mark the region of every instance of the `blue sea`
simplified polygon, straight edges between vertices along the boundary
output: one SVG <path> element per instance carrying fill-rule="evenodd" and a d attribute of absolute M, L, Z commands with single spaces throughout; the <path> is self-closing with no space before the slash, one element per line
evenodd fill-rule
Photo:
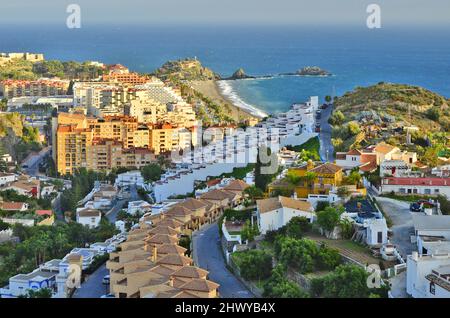
<path fill-rule="evenodd" d="M 204 64 L 223 76 L 229 76 L 241 66 L 250 75 L 267 75 L 292 72 L 305 66 L 319 66 L 334 74 L 330 77 L 311 77 L 277 76 L 272 78 L 226 82 L 225 91 L 243 104 L 251 105 L 267 113 L 286 111 L 292 103 L 304 101 L 311 95 L 340 95 L 359 86 L 371 85 L 382 81 L 420 85 L 450 98 L 450 29 L 405 29 L 390 27 L 373 30 L 360 27 L 307 27 L 175 26 L 138 25 L 134 26 L 84 26 L 80 29 L 67 29 L 63 23 L 57 26 L 0 26 L 0 52 L 19 51 L 43 52 L 47 59 L 74 60 L 95 60 L 107 63 L 121 63 L 136 71 L 151 72 L 168 60 L 196 56 Z"/>

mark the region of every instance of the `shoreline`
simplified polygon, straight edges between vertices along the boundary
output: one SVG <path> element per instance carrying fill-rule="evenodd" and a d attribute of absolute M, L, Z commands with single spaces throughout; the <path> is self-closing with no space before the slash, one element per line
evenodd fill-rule
<path fill-rule="evenodd" d="M 252 116 L 261 119 L 268 116 L 268 114 L 253 105 L 249 104 L 242 100 L 240 96 L 235 92 L 230 82 L 235 80 L 219 80 L 215 81 L 215 85 L 218 92 L 222 97 L 234 106 L 241 109 L 245 112 L 249 113 Z"/>
<path fill-rule="evenodd" d="M 225 82 L 222 80 L 209 80 L 205 81 L 193 81 L 190 83 L 192 87 L 219 104 L 228 106 L 232 116 L 235 120 L 239 121 L 247 119 L 255 119 L 259 120 L 268 115 L 256 107 L 245 103 L 233 90 L 230 84 L 224 86 L 223 83 L 221 88 L 218 82 Z"/>

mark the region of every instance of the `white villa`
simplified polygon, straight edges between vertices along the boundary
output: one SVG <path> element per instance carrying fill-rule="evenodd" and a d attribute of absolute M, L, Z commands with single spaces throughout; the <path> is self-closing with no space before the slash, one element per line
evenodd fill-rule
<path fill-rule="evenodd" d="M 142 176 L 140 171 L 136 170 L 134 171 L 129 171 L 124 173 L 118 174 L 115 181 L 115 185 L 119 187 L 129 186 L 131 185 L 142 186 L 145 184 L 143 176 Z"/>
<path fill-rule="evenodd" d="M 100 223 L 102 215 L 100 211 L 98 210 L 85 208 L 85 209 L 78 210 L 76 213 L 76 221 L 81 224 L 87 226 L 92 229 L 97 227 Z"/>
<path fill-rule="evenodd" d="M 277 230 L 285 225 L 294 217 L 305 217 L 312 223 L 315 217 L 315 214 L 312 206 L 309 202 L 281 196 L 259 200 L 257 200 L 257 219 L 260 232 L 264 234 L 268 231 Z"/>

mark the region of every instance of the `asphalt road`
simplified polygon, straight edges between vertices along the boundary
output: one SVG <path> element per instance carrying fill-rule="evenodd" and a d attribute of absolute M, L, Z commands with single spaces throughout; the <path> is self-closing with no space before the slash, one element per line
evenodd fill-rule
<path fill-rule="evenodd" d="M 326 109 L 322 109 L 320 122 L 321 124 L 321 130 L 319 135 L 320 145 L 320 154 L 322 161 L 326 161 L 333 162 L 334 160 L 334 149 L 331 143 L 331 127 L 328 121 L 332 111 L 333 106 L 328 106 Z"/>
<path fill-rule="evenodd" d="M 128 201 L 125 199 L 121 200 L 118 200 L 111 209 L 105 215 L 111 223 L 115 223 L 117 219 L 117 215 L 119 211 L 123 208 L 124 204 Z"/>
<path fill-rule="evenodd" d="M 109 285 L 102 284 L 103 277 L 109 274 L 109 270 L 106 268 L 106 264 L 101 265 L 93 274 L 89 275 L 87 280 L 82 284 L 80 288 L 75 291 L 72 298 L 99 298 L 103 295 L 109 293 Z"/>
<path fill-rule="evenodd" d="M 393 225 L 391 228 L 393 235 L 391 239 L 391 243 L 395 245 L 402 256 L 406 261 L 406 256 L 412 254 L 412 251 L 416 250 L 415 246 L 411 242 L 411 237 L 414 233 L 414 229 L 412 217 L 412 213 L 417 213 L 409 210 L 409 203 L 388 198 L 380 197 L 376 197 L 377 201 L 387 215 L 389 215 L 392 221 Z"/>
<path fill-rule="evenodd" d="M 47 147 L 40 151 L 39 154 L 36 154 L 37 158 L 30 158 L 28 161 L 29 164 L 27 168 L 24 169 L 26 173 L 27 174 L 31 176 L 35 176 L 39 174 L 39 165 L 47 154 L 49 154 L 51 147 Z"/>
<path fill-rule="evenodd" d="M 220 245 L 220 238 L 217 224 L 213 222 L 213 224 L 206 226 L 201 230 L 193 234 L 193 244 L 194 260 L 197 266 L 209 271 L 209 279 L 219 284 L 220 284 L 219 291 L 221 298 L 254 298 L 254 296 L 226 267 L 225 262 Z"/>
<path fill-rule="evenodd" d="M 130 197 L 127 199 L 117 200 L 113 207 L 108 211 L 105 215 L 111 223 L 115 223 L 117 219 L 117 215 L 120 210 L 123 209 L 125 203 L 132 201 L 140 200 L 136 185 L 131 185 L 130 188 L 129 193 L 130 191 Z"/>
<path fill-rule="evenodd" d="M 61 221 L 64 221 L 64 217 L 63 212 L 61 208 L 61 192 L 60 192 L 55 199 L 55 200 L 53 204 L 52 208 L 55 213 L 57 219 Z"/>

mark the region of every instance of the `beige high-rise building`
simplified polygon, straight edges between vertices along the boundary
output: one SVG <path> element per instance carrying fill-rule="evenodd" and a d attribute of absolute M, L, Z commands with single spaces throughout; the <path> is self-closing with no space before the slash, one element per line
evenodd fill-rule
<path fill-rule="evenodd" d="M 156 124 L 160 118 L 162 118 L 167 115 L 167 106 L 161 103 L 151 99 L 143 97 L 131 101 L 125 108 L 125 112 L 126 114 L 137 118 L 138 121 L 143 123 Z"/>
<path fill-rule="evenodd" d="M 166 123 L 158 126 L 154 126 L 150 131 L 150 147 L 156 155 L 174 150 L 178 150 L 185 149 L 190 147 L 192 142 L 192 134 L 188 129 L 184 128 L 174 127 L 171 125 Z"/>
<path fill-rule="evenodd" d="M 60 174 L 72 174 L 77 168 L 89 168 L 88 163 L 88 153 L 93 137 L 92 129 L 84 128 L 79 128 L 75 125 L 67 125 L 63 126 L 58 126 L 56 142 L 56 152 L 57 150 L 56 163 L 57 169 Z"/>
<path fill-rule="evenodd" d="M 69 87 L 70 81 L 66 80 L 52 79 L 41 79 L 37 80 L 4 80 L 0 82 L 0 95 L 7 99 L 11 99 L 16 97 L 35 96 L 39 97 L 54 96 L 61 96 L 66 95 Z"/>

